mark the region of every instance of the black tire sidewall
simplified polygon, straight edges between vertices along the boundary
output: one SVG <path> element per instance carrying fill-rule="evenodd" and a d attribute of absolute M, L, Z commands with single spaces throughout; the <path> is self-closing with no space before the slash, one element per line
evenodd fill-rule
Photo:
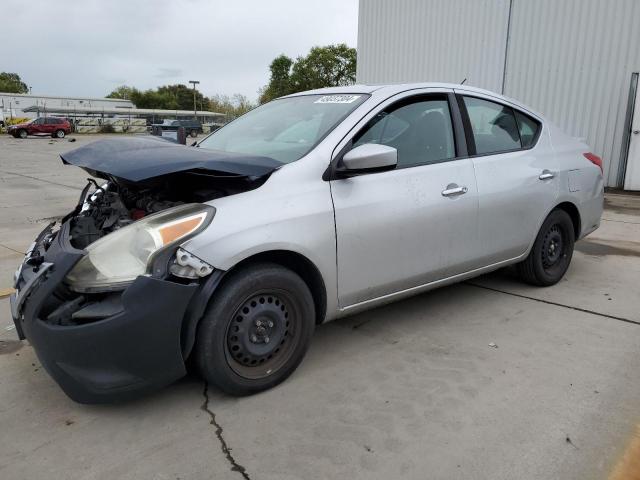
<path fill-rule="evenodd" d="M 64 138 L 65 134 L 66 133 L 62 130 L 57 130 L 55 133 L 56 138 Z"/>
<path fill-rule="evenodd" d="M 201 373 L 206 380 L 230 394 L 237 395 L 247 395 L 268 389 L 282 382 L 295 370 L 302 360 L 309 346 L 315 325 L 315 313 L 313 299 L 306 284 L 296 273 L 275 264 L 261 264 L 231 273 L 214 295 L 199 325 L 196 340 L 196 359 Z M 301 316 L 300 328 L 301 332 L 299 339 L 288 361 L 275 372 L 267 377 L 256 379 L 249 379 L 241 376 L 232 369 L 227 360 L 227 330 L 235 312 L 253 293 L 265 288 L 275 288 L 286 291 L 292 298 L 296 312 Z"/>
<path fill-rule="evenodd" d="M 564 210 L 554 210 L 549 215 L 541 227 L 531 252 L 533 256 L 533 266 L 536 277 L 540 284 L 548 286 L 556 284 L 565 274 L 571 262 L 575 241 L 575 235 L 573 223 L 569 215 Z M 558 224 L 562 231 L 565 252 L 562 267 L 552 274 L 545 270 L 542 261 L 542 250 L 546 233 L 554 224 Z"/>

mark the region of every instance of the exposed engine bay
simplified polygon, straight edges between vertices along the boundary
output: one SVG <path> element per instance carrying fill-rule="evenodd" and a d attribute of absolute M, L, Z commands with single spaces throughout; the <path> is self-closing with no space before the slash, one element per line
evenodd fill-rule
<path fill-rule="evenodd" d="M 170 174 L 140 182 L 132 182 L 114 177 L 100 185 L 93 179 L 88 179 L 89 183 L 83 193 L 78 213 L 71 219 L 71 243 L 75 248 L 82 249 L 102 237 L 149 215 L 187 203 L 200 203 L 254 189 L 264 183 L 268 175 L 258 177 L 219 173 L 208 171 L 189 171 Z"/>

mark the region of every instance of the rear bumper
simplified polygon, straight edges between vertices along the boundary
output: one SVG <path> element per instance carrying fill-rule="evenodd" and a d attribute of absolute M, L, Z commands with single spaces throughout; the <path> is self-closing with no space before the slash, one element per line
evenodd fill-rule
<path fill-rule="evenodd" d="M 138 277 L 127 289 L 120 293 L 105 311 L 107 315 L 86 323 L 60 321 L 61 316 L 51 313 L 50 299 L 61 296 L 62 282 L 68 272 L 82 256 L 83 252 L 73 249 L 67 239 L 67 225 L 63 226 L 45 254 L 44 262 L 37 270 L 24 263 L 15 282 L 19 292 L 11 297 L 12 312 L 18 333 L 31 342 L 42 365 L 70 398 L 81 403 L 109 403 L 131 398 L 166 385 L 183 376 L 186 372 L 181 349 L 181 328 L 186 309 L 197 287 L 193 285 L 184 285 L 148 277 Z M 73 298 L 56 306 L 56 312 L 69 310 L 67 318 L 71 318 L 74 312 L 89 305 L 99 304 L 104 300 L 93 295 L 75 304 Z M 27 288 L 28 280 L 47 263 L 51 264 L 48 270 Z"/>

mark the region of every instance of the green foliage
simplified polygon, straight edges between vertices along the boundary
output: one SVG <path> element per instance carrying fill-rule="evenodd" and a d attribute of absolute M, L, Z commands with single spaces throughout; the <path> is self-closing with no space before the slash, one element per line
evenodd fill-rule
<path fill-rule="evenodd" d="M 18 93 L 23 94 L 28 93 L 28 89 L 27 85 L 23 82 L 18 74 L 14 73 L 4 72 L 0 72 L 0 92 L 13 93 Z"/>
<path fill-rule="evenodd" d="M 290 76 L 291 74 L 291 69 L 294 63 L 292 59 L 282 54 L 272 61 L 269 68 L 271 73 L 269 83 L 262 91 L 260 95 L 260 103 L 264 103 L 278 97 L 293 93 L 293 89 Z"/>
<path fill-rule="evenodd" d="M 338 44 L 321 47 L 313 47 L 307 55 L 298 57 L 295 62 L 285 55 L 281 55 L 275 58 L 269 67 L 271 72 L 269 84 L 260 92 L 260 104 L 278 97 L 296 92 L 325 87 L 348 85 L 355 83 L 356 65 L 356 50 L 344 44 Z"/>
<path fill-rule="evenodd" d="M 194 96 L 193 89 L 183 84 L 161 86 L 156 89 L 149 89 L 145 91 L 141 91 L 135 88 L 124 85 L 117 88 L 108 95 L 107 98 L 116 98 L 127 99 L 131 101 L 139 108 L 179 110 L 193 110 L 194 106 Z M 196 89 L 196 105 L 198 110 L 204 107 L 208 104 L 208 100 Z"/>
<path fill-rule="evenodd" d="M 16 125 L 28 122 L 28 121 L 32 119 L 25 117 L 15 117 L 11 118 L 5 118 L 5 122 L 6 126 Z"/>
<path fill-rule="evenodd" d="M 139 94 L 140 92 L 136 88 L 123 85 L 118 87 L 105 97 L 107 98 L 120 99 L 130 100 L 134 94 Z"/>

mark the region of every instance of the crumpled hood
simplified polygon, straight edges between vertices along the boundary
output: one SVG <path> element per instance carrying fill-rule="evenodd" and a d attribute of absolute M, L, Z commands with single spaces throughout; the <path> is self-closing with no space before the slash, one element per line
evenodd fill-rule
<path fill-rule="evenodd" d="M 191 170 L 205 170 L 243 176 L 262 176 L 272 172 L 283 164 L 268 157 L 232 153 L 193 147 L 187 147 L 156 137 L 124 137 L 100 140 L 61 155 L 63 163 L 81 167 L 94 176 L 102 178 L 117 177 L 133 182 L 137 182 L 164 175 Z"/>

